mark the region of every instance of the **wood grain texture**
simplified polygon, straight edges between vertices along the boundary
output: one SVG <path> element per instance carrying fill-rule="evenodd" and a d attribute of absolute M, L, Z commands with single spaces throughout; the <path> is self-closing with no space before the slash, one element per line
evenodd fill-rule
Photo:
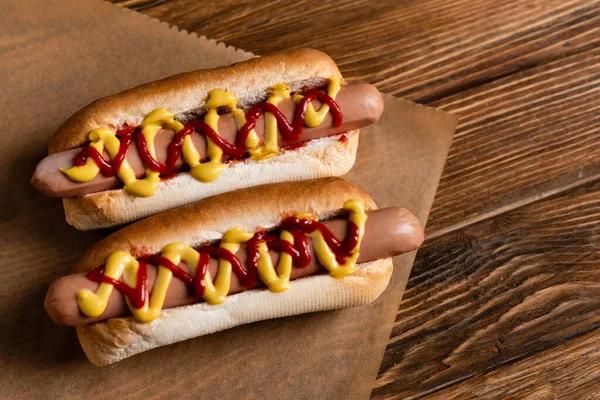
<path fill-rule="evenodd" d="M 392 334 L 373 394 L 375 398 L 385 398 L 391 393 L 402 398 L 422 395 L 533 354 L 600 326 L 600 190 L 600 181 L 555 197 L 526 206 L 429 241 L 419 252 Z M 597 367 L 589 365 L 590 373 L 598 373 Z"/>
<path fill-rule="evenodd" d="M 544 62 L 591 48 L 599 43 L 600 2 L 585 0 L 509 0 L 501 2 L 486 0 L 371 1 L 367 0 L 279 0 L 266 2 L 259 0 L 221 0 L 217 2 L 198 2 L 194 0 L 112 0 L 117 4 L 123 5 L 192 32 L 196 32 L 257 54 L 264 54 L 286 48 L 309 46 L 325 51 L 337 60 L 345 76 L 375 83 L 382 91 L 419 102 L 427 102 Z"/>
<path fill-rule="evenodd" d="M 428 236 L 434 237 L 580 184 L 600 178 L 600 47 L 540 66 L 463 92 L 434 103 L 432 105 L 460 115 L 459 125 L 428 223 Z"/>
<path fill-rule="evenodd" d="M 600 363 L 600 329 L 588 333 L 557 346 L 496 370 L 485 375 L 438 392 L 428 398 L 433 399 L 448 400 L 469 399 L 504 399 L 508 398 L 531 399 L 568 399 L 591 400 L 600 398 Z"/>

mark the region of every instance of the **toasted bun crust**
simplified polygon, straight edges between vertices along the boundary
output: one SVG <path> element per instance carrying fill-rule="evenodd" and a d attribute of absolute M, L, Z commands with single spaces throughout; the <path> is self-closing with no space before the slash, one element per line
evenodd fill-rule
<path fill-rule="evenodd" d="M 252 322 L 312 312 L 364 305 L 374 301 L 386 288 L 393 271 L 392 258 L 388 258 L 361 264 L 356 274 L 342 279 L 336 279 L 328 275 L 318 275 L 294 280 L 288 291 L 281 293 L 272 293 L 265 289 L 248 291 L 229 296 L 225 302 L 219 305 L 209 305 L 202 303 L 164 310 L 159 318 L 147 324 L 137 322 L 132 318 L 118 318 L 86 326 L 77 327 L 77 333 L 84 352 L 92 363 L 98 366 L 104 366 L 151 349 L 216 332 Z"/>
<path fill-rule="evenodd" d="M 159 318 L 150 323 L 140 323 L 131 317 L 114 319 L 77 328 L 79 339 L 88 358 L 96 365 L 106 365 L 150 349 L 252 322 L 304 313 L 366 304 L 377 298 L 388 284 L 392 271 L 392 262 L 390 258 L 362 264 L 355 275 L 340 280 L 327 275 L 317 275 L 295 280 L 288 291 L 281 293 L 272 293 L 265 289 L 255 289 L 229 296 L 225 302 L 215 306 L 201 303 L 164 310 Z M 109 236 L 92 247 L 79 261 L 72 272 L 82 273 L 102 264 L 110 253 L 119 250 L 127 251 L 135 256 L 157 253 L 167 244 L 176 241 L 194 246 L 221 238 L 228 229 L 235 227 L 251 231 L 276 227 L 282 219 L 300 212 L 309 211 L 324 219 L 336 214 L 350 197 L 364 200 L 367 209 L 377 209 L 375 203 L 364 191 L 338 178 L 257 186 L 215 196 L 191 205 L 159 214 L 129 226 Z"/>
<path fill-rule="evenodd" d="M 196 180 L 187 173 L 180 173 L 170 180 L 162 181 L 155 195 L 146 198 L 133 196 L 121 189 L 100 192 L 79 197 L 62 199 L 67 222 L 82 231 L 117 226 L 183 205 L 197 201 L 213 195 L 251 186 L 270 183 L 293 181 L 343 175 L 349 171 L 354 163 L 358 146 L 359 130 L 344 133 L 348 141 L 339 141 L 340 135 L 308 141 L 305 147 L 283 152 L 276 157 L 260 161 L 247 160 L 235 162 L 228 165 L 217 179 L 210 183 L 203 183 Z"/>
<path fill-rule="evenodd" d="M 149 112 L 162 106 L 178 115 L 199 109 L 205 104 L 210 90 L 218 88 L 224 89 L 236 95 L 240 100 L 239 105 L 243 107 L 256 103 L 265 98 L 267 90 L 270 86 L 280 83 L 289 83 L 292 90 L 306 86 L 312 87 L 322 85 L 330 76 L 342 77 L 335 63 L 328 55 L 314 49 L 300 49 L 276 53 L 215 69 L 194 71 L 172 76 L 165 79 L 145 84 L 114 95 L 96 100 L 73 115 L 60 126 L 49 142 L 49 155 L 81 146 L 87 141 L 89 132 L 97 127 L 110 127 L 115 128 L 125 125 L 138 125 Z"/>

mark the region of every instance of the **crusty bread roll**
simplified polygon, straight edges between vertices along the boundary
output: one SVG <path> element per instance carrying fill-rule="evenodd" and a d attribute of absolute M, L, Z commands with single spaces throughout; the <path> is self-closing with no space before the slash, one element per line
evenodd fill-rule
<path fill-rule="evenodd" d="M 278 53 L 215 69 L 189 72 L 139 86 L 121 93 L 97 100 L 76 113 L 61 125 L 49 143 L 49 155 L 85 145 L 90 130 L 103 126 L 117 128 L 124 125 L 137 126 L 150 111 L 162 107 L 174 112 L 178 120 L 184 121 L 205 105 L 210 89 L 221 88 L 234 94 L 240 99 L 238 106 L 243 108 L 264 100 L 269 87 L 282 82 L 288 83 L 291 90 L 319 87 L 325 84 L 330 77 L 342 78 L 334 61 L 324 53 L 309 48 Z M 345 134 L 349 141 L 338 141 L 340 135 L 310 141 L 306 147 L 283 152 L 278 156 L 268 160 L 258 161 L 248 159 L 230 164 L 215 181 L 208 183 L 198 182 L 188 174 L 182 173 L 167 181 L 162 181 L 156 195 L 147 198 L 134 196 L 121 189 L 104 191 L 63 200 L 67 222 L 82 231 L 120 225 L 135 220 L 216 194 L 245 187 L 274 182 L 293 181 L 345 174 L 354 164 L 358 142 L 358 129 Z"/>
<path fill-rule="evenodd" d="M 130 317 L 112 319 L 77 328 L 78 337 L 86 354 L 92 363 L 100 366 L 109 364 L 150 349 L 215 332 L 251 322 L 311 312 L 363 305 L 373 301 L 383 292 L 392 274 L 392 259 L 388 258 L 361 264 L 354 275 L 338 280 L 328 275 L 315 275 L 294 280 L 286 292 L 274 294 L 266 289 L 254 289 L 230 296 L 221 305 L 196 304 L 163 310 L 159 318 L 149 323 L 141 323 Z M 237 227 L 251 232 L 278 226 L 283 218 L 305 211 L 312 212 L 322 220 L 336 215 L 348 199 L 361 199 L 369 211 L 377 208 L 372 199 L 360 189 L 338 178 L 260 186 L 220 195 L 151 217 L 120 230 L 94 245 L 78 262 L 72 272 L 81 274 L 103 263 L 108 255 L 119 250 L 130 252 L 134 256 L 157 253 L 166 245 L 175 241 L 194 246 L 220 239 L 229 228 Z"/>

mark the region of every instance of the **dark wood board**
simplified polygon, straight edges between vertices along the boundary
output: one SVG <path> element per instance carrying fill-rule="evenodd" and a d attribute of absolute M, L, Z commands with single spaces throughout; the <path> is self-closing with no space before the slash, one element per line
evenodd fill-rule
<path fill-rule="evenodd" d="M 596 223 L 600 212 L 600 180 L 550 198 L 511 211 L 428 241 L 420 251 L 401 305 L 373 394 L 374 398 L 385 398 L 391 393 L 407 398 L 434 391 L 484 372 L 507 365 L 600 327 L 600 224 Z M 587 370 L 588 377 L 582 379 L 600 378 L 600 368 L 590 363 Z M 497 393 L 509 394 L 508 388 Z"/>
<path fill-rule="evenodd" d="M 589 333 L 574 338 L 549 349 L 535 354 L 530 357 L 499 368 L 489 373 L 466 382 L 455 385 L 431 395 L 432 399 L 452 400 L 481 398 L 490 399 L 504 399 L 518 396 L 522 398 L 539 399 L 548 399 L 557 398 L 585 400 L 594 400 L 600 397 L 598 378 L 598 373 L 590 370 L 591 365 L 598 365 L 600 361 L 600 329 L 595 329 Z"/>
<path fill-rule="evenodd" d="M 589 51 L 570 56 L 491 82 L 432 103 L 436 107 L 452 112 L 460 116 L 460 123 L 438 191 L 428 226 L 428 237 L 439 236 L 475 222 L 536 201 L 576 186 L 600 179 L 600 46 Z"/>

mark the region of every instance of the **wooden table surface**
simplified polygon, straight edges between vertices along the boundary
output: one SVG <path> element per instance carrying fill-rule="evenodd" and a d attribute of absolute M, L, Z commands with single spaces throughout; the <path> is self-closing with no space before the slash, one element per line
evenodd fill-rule
<path fill-rule="evenodd" d="M 377 84 L 381 91 L 458 114 L 460 122 L 426 229 L 428 239 L 418 255 L 372 394 L 372 398 L 480 398 L 583 399 L 600 398 L 600 0 L 474 0 L 304 1 L 220 0 L 214 3 L 191 0 L 112 0 L 117 3 L 176 26 L 258 54 L 307 45 L 324 51 L 334 57 L 346 78 Z"/>

